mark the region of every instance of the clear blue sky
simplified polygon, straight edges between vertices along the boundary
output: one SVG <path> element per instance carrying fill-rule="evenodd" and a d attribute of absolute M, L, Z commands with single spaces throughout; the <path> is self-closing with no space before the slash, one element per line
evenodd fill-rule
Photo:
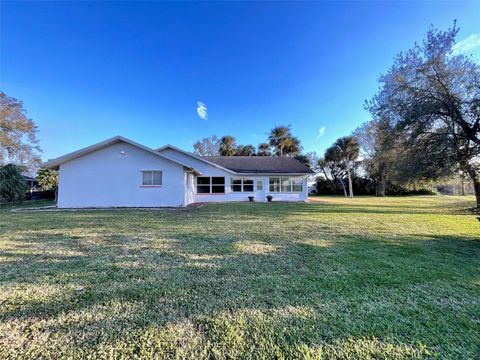
<path fill-rule="evenodd" d="M 440 28 L 448 28 L 456 18 L 461 29 L 459 40 L 470 38 L 471 52 L 480 52 L 480 7 L 480 2 L 400 2 L 257 3 L 57 2 L 1 2 L 1 57 L 0 90 L 23 101 L 29 115 L 37 122 L 44 159 L 55 157 L 119 134 L 152 147 L 168 143 L 190 150 L 197 139 L 214 134 L 232 134 L 240 143 L 256 145 L 266 138 L 268 130 L 275 125 L 290 124 L 294 134 L 300 138 L 306 151 L 323 152 L 337 137 L 348 134 L 370 115 L 362 109 L 364 100 L 372 97 L 378 88 L 377 79 L 390 65 L 395 54 L 412 46 L 415 41 L 421 41 L 430 24 Z M 199 100 L 208 107 L 208 120 L 198 118 L 196 106 Z M 323 126 L 325 134 L 319 138 L 318 133 Z"/>

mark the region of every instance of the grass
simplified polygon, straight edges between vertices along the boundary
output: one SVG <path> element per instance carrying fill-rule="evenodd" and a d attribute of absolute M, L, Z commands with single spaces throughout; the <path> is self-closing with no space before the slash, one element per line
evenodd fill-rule
<path fill-rule="evenodd" d="M 473 197 L 440 197 L 369 198 L 315 197 L 310 204 L 212 204 L 185 211 L 104 211 L 11 213 L 8 209 L 0 209 L 0 358 L 251 358 L 405 359 L 417 358 L 467 359 L 480 358 L 480 221 L 463 209 L 474 206 Z"/>

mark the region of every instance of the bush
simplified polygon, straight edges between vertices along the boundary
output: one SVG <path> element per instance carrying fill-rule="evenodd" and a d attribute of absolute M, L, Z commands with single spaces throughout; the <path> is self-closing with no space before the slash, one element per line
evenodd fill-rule
<path fill-rule="evenodd" d="M 353 180 L 353 191 L 354 195 L 369 195 L 373 196 L 376 195 L 376 184 L 374 180 L 363 177 L 355 177 Z M 433 191 L 426 189 L 411 190 L 406 187 L 394 184 L 388 181 L 385 194 L 389 196 L 424 195 L 436 195 Z M 336 191 L 331 181 L 320 178 L 317 181 L 317 191 L 319 195 L 344 195 L 344 191 L 340 182 L 338 183 Z M 347 190 L 348 192 L 348 183 L 344 179 Z"/>
<path fill-rule="evenodd" d="M 4 166 L 0 167 L 0 201 L 5 202 L 11 203 L 16 201 L 20 201 L 24 199 L 28 188 L 25 179 L 22 175 L 22 168 L 13 164 L 9 164 Z"/>

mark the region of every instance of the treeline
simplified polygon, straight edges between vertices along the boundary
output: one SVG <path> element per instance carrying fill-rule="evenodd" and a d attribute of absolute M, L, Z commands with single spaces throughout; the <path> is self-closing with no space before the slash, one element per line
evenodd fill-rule
<path fill-rule="evenodd" d="M 228 135 L 219 138 L 215 135 L 201 139 L 193 145 L 194 153 L 201 156 L 294 156 L 305 161 L 303 158 L 307 156 L 301 154 L 303 149 L 300 140 L 292 134 L 290 126 L 278 126 L 271 129 L 266 142 L 261 143 L 256 146 L 249 144 L 245 145 L 237 144 L 235 137 Z"/>
<path fill-rule="evenodd" d="M 440 181 L 454 177 L 471 181 L 476 197 L 477 208 L 480 208 L 480 67 L 470 57 L 456 52 L 454 46 L 458 29 L 456 25 L 445 32 L 430 28 L 424 41 L 406 52 L 399 54 L 386 74 L 380 76 L 380 91 L 364 106 L 372 114 L 372 120 L 355 130 L 351 136 L 340 139 L 326 151 L 319 163 L 319 168 L 332 187 L 341 186 L 346 194 L 346 181 L 349 187 L 348 195 L 352 196 L 352 172 L 371 181 L 375 186 L 375 194 L 382 196 L 388 194 L 389 187 L 432 181 Z"/>

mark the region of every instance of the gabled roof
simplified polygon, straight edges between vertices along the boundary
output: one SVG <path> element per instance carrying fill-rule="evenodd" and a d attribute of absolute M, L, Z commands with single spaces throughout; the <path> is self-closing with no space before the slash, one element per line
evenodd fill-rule
<path fill-rule="evenodd" d="M 160 152 L 166 149 L 171 149 L 216 167 L 233 174 L 283 174 L 287 175 L 292 174 L 298 175 L 313 174 L 314 172 L 308 167 L 292 157 L 260 156 L 198 156 L 194 154 L 178 148 L 172 145 L 168 144 L 157 149 Z"/>
<path fill-rule="evenodd" d="M 204 157 L 198 156 L 194 154 L 181 149 L 169 144 L 166 145 L 161 147 L 155 150 L 159 152 L 160 152 L 167 149 L 171 149 L 186 155 L 203 162 L 215 167 L 219 168 L 230 173 L 234 173 L 234 171 L 228 169 L 208 160 L 207 161 L 208 157 Z"/>
<path fill-rule="evenodd" d="M 206 156 L 202 158 L 237 173 L 242 174 L 312 174 L 315 173 L 310 168 L 303 164 L 293 157 L 261 156 Z"/>
<path fill-rule="evenodd" d="M 133 146 L 141 149 L 150 153 L 154 155 L 178 164 L 198 174 L 201 174 L 191 166 L 172 158 L 160 153 L 159 152 L 121 136 L 117 136 L 84 148 L 79 150 L 54 159 L 49 160 L 41 165 L 42 167 L 52 169 L 56 169 L 62 164 L 76 159 L 99 150 L 107 147 L 114 144 L 122 142 L 129 144 Z"/>

